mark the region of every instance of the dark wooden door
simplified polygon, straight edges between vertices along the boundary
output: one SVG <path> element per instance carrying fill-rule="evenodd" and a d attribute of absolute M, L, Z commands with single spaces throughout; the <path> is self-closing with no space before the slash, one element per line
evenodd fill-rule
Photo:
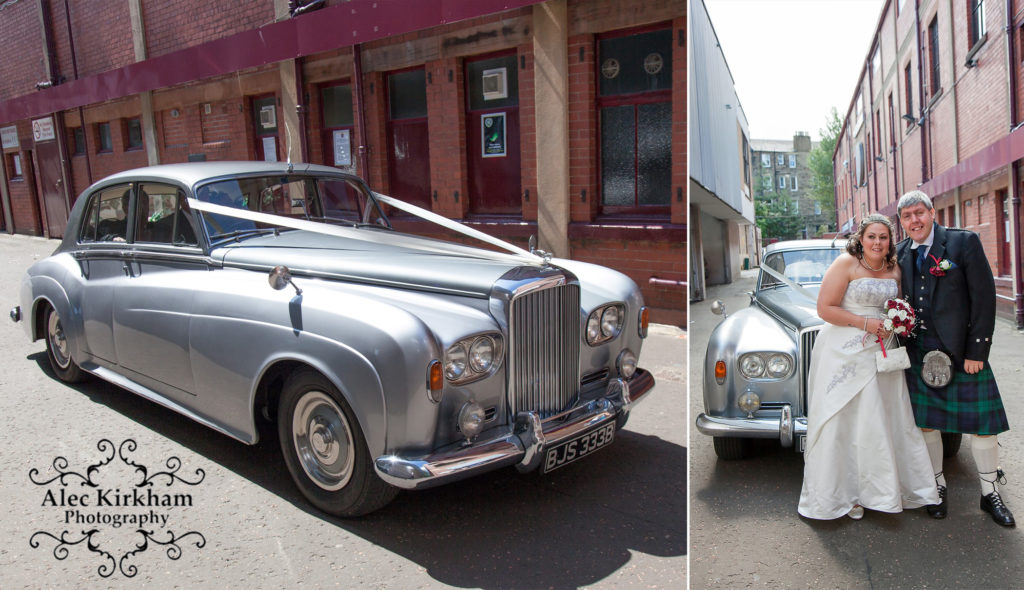
<path fill-rule="evenodd" d="M 50 238 L 63 237 L 68 218 L 68 201 L 63 180 L 61 159 L 59 146 L 56 140 L 38 142 L 35 144 L 36 174 L 36 185 L 45 210 L 45 222 L 47 226 L 48 234 Z"/>

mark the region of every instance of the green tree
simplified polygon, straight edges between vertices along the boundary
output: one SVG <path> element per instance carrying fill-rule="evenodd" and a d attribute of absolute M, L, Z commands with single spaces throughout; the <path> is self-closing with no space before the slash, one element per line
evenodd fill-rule
<path fill-rule="evenodd" d="M 783 191 L 779 191 L 775 188 L 766 188 L 759 182 L 755 181 L 755 220 L 761 230 L 762 238 L 767 241 L 773 238 L 781 240 L 803 238 L 801 231 L 804 227 L 805 220 L 803 216 L 795 213 L 794 200 L 792 196 Z"/>
<path fill-rule="evenodd" d="M 830 224 L 833 231 L 835 227 L 835 183 L 833 163 L 832 159 L 839 133 L 842 127 L 842 121 L 834 106 L 828 115 L 825 128 L 819 130 L 821 139 L 818 145 L 811 150 L 808 163 L 812 173 L 812 187 L 809 195 L 821 205 L 822 214 L 831 220 Z"/>

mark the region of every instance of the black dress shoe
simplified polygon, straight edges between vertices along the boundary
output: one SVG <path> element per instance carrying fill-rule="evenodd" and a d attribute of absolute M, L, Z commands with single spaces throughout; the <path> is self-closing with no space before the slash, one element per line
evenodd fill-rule
<path fill-rule="evenodd" d="M 994 521 L 998 524 L 1009 527 L 1015 526 L 1015 521 L 1011 512 L 1004 504 L 998 492 L 994 492 L 981 497 L 980 506 L 982 510 L 989 513 Z"/>
<path fill-rule="evenodd" d="M 944 519 L 947 515 L 947 504 L 946 500 L 947 488 L 943 485 L 938 485 L 937 487 L 940 503 L 926 506 L 927 513 L 932 517 L 938 519 Z"/>

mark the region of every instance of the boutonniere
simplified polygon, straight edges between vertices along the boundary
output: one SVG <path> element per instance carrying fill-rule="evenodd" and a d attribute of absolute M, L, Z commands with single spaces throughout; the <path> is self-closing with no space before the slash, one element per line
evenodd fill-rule
<path fill-rule="evenodd" d="M 938 277 L 945 276 L 946 272 L 955 266 L 953 262 L 947 259 L 940 259 L 932 255 L 928 255 L 935 261 L 935 265 L 928 270 L 933 275 Z"/>

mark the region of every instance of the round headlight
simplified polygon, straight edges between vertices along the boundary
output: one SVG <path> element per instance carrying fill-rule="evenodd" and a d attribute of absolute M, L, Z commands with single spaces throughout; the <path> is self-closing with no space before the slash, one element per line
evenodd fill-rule
<path fill-rule="evenodd" d="M 477 403 L 470 401 L 465 404 L 460 410 L 458 418 L 459 429 L 466 438 L 473 438 L 481 432 L 485 419 L 485 413 L 483 408 Z"/>
<path fill-rule="evenodd" d="M 601 336 L 601 323 L 599 315 L 595 312 L 588 317 L 587 326 L 587 338 L 589 343 L 595 343 Z"/>
<path fill-rule="evenodd" d="M 624 349 L 619 355 L 616 361 L 616 366 L 620 376 L 628 380 L 634 375 L 637 367 L 637 359 L 635 354 L 629 349 Z"/>
<path fill-rule="evenodd" d="M 786 376 L 790 371 L 792 367 L 792 363 L 789 356 L 782 354 L 775 354 L 768 358 L 767 367 L 767 372 L 770 377 L 779 378 Z"/>
<path fill-rule="evenodd" d="M 763 359 L 759 356 L 754 354 L 750 354 L 743 357 L 740 362 L 740 371 L 743 376 L 749 379 L 761 377 L 764 372 L 765 366 Z"/>
<path fill-rule="evenodd" d="M 476 340 L 471 346 L 469 354 L 469 361 L 471 369 L 478 373 L 483 373 L 489 370 L 493 363 L 494 345 L 490 338 L 482 337 Z"/>
<path fill-rule="evenodd" d="M 620 323 L 620 316 L 618 307 L 614 306 L 606 307 L 601 316 L 601 331 L 604 336 L 609 338 L 615 335 L 618 331 Z"/>
<path fill-rule="evenodd" d="M 453 346 L 448 349 L 445 356 L 445 375 L 450 380 L 455 380 L 461 377 L 465 372 L 467 360 L 467 354 L 464 347 L 461 343 Z"/>

